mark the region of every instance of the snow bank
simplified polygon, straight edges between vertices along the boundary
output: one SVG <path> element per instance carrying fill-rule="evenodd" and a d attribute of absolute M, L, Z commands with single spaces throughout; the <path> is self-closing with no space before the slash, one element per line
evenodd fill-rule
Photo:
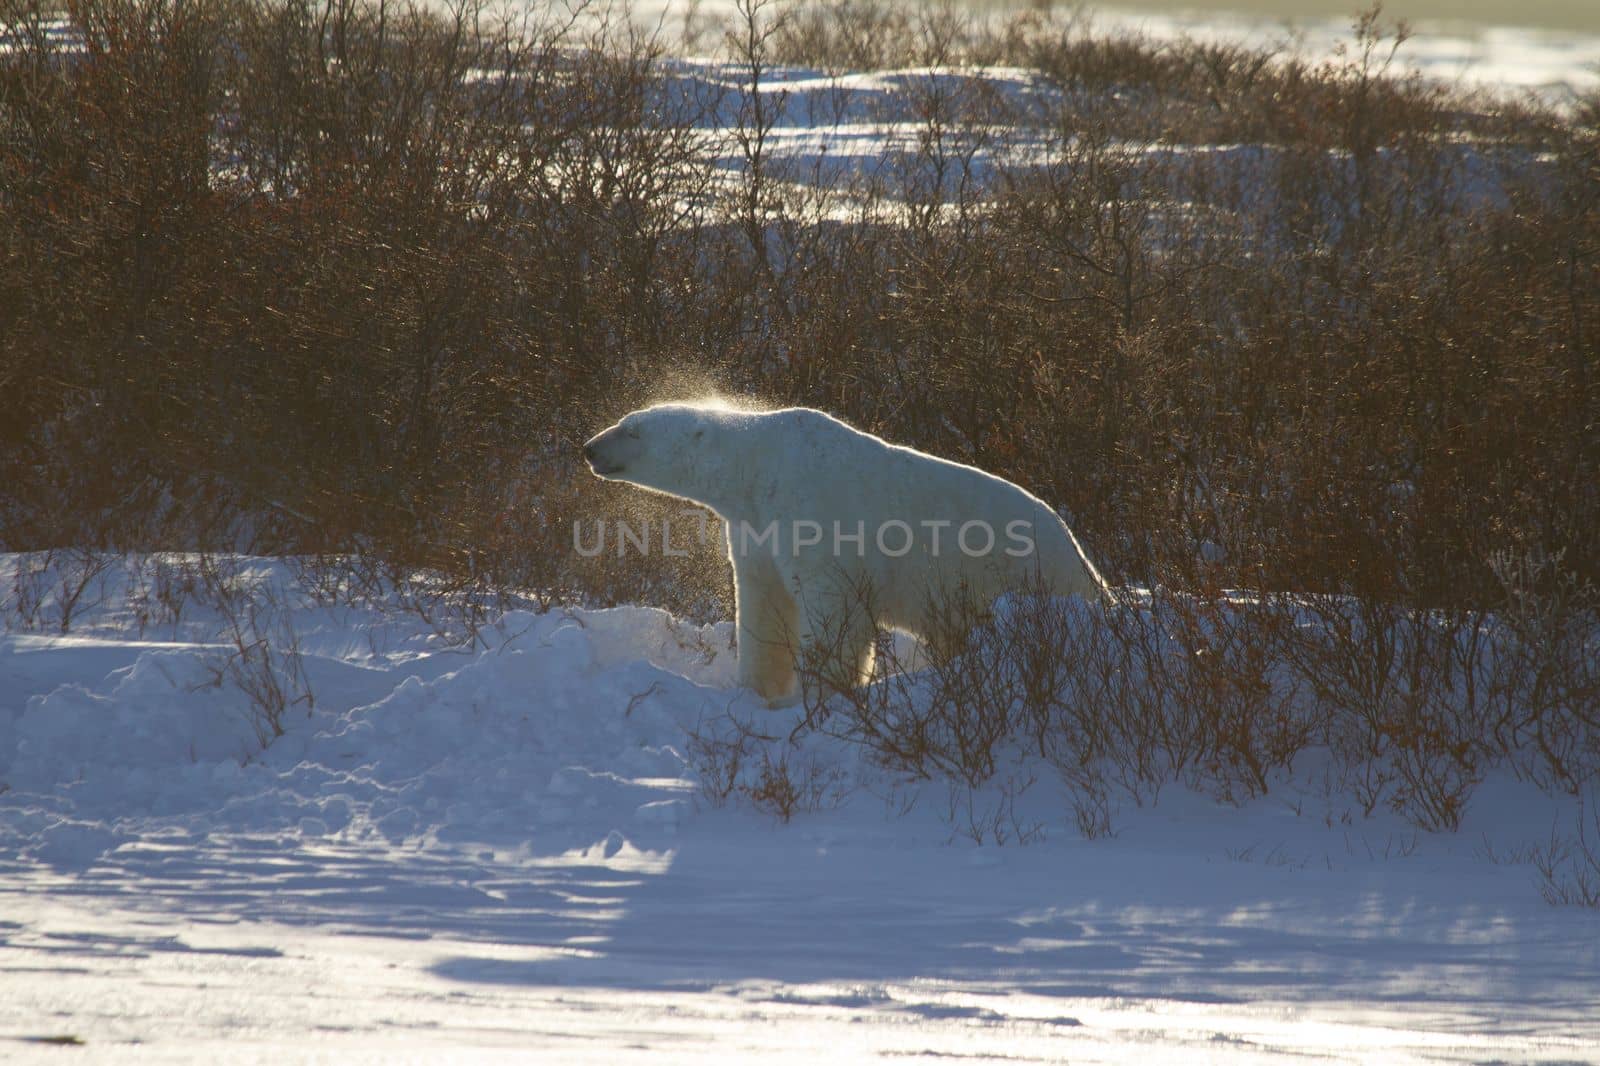
<path fill-rule="evenodd" d="M 1423 834 L 1386 815 L 1363 820 L 1307 759 L 1298 780 L 1240 809 L 1169 786 L 1151 808 L 1123 811 L 1115 839 L 1081 839 L 1058 787 L 1045 777 L 1017 801 L 1016 824 L 1034 826 L 1029 847 L 975 847 L 962 831 L 963 798 L 935 782 L 894 784 L 827 737 L 784 748 L 795 713 L 771 713 L 734 687 L 728 625 L 689 627 L 652 608 L 505 613 L 463 646 L 392 606 L 326 607 L 298 592 L 283 565 L 252 560 L 235 568 L 281 590 L 272 633 L 294 635 L 315 702 L 286 709 L 282 735 L 260 747 L 247 694 L 218 671 L 233 650 L 223 618 L 194 609 L 175 619 L 128 609 L 137 581 L 112 574 L 65 634 L 13 629 L 0 638 L 0 1040 L 73 1038 L 167 1059 L 289 1062 L 315 1053 L 372 1063 L 466 1048 L 539 1049 L 560 1061 L 811 1060 L 824 1045 L 846 1060 L 925 1054 L 1111 1061 L 1244 1059 L 1290 1052 L 1335 1060 L 1449 1061 L 1577 1059 L 1600 1038 L 1600 932 L 1593 912 L 1545 906 L 1535 890 L 1526 848 L 1546 837 L 1561 807 L 1534 787 L 1502 778 L 1486 782 L 1461 834 Z M 825 797 L 785 825 L 740 803 L 709 803 L 688 738 L 693 730 L 738 721 L 778 739 L 775 747 L 826 771 Z M 23 1058 L 56 1050 L 20 1042 Z"/>
<path fill-rule="evenodd" d="M 105 636 L 121 584 L 64 636 L 12 633 L 0 642 L 0 816 L 0 839 L 7 848 L 58 865 L 83 867 L 136 831 L 117 827 L 180 828 L 192 834 L 281 832 L 355 839 L 479 841 L 543 854 L 596 844 L 614 832 L 664 848 L 694 789 L 681 751 L 686 723 L 700 710 L 729 703 L 732 665 L 727 627 L 690 628 L 653 609 L 506 614 L 480 633 L 477 650 L 450 647 L 418 619 L 398 623 L 392 611 L 329 610 L 304 601 L 286 612 L 281 631 L 296 634 L 312 700 L 284 710 L 283 734 L 262 751 L 253 719 L 259 711 L 224 668 L 235 652 L 217 618 L 193 617 L 169 628 L 170 641 Z"/>

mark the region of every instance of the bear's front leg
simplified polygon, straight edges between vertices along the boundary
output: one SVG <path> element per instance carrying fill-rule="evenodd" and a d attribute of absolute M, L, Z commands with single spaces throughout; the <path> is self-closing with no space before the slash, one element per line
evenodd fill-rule
<path fill-rule="evenodd" d="M 799 611 L 770 557 L 753 556 L 735 562 L 736 625 L 738 636 L 738 675 L 740 684 L 755 691 L 773 710 L 799 703 L 800 695 L 796 681 L 795 659 L 800 626 Z"/>

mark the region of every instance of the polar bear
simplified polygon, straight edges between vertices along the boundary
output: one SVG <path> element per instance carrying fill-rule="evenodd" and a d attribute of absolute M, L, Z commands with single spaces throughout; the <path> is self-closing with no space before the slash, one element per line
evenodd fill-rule
<path fill-rule="evenodd" d="M 983 607 L 1005 591 L 1040 586 L 1055 594 L 1103 599 L 1107 588 L 1067 525 L 1042 501 L 1012 483 L 977 469 L 886 442 L 815 409 L 749 411 L 711 403 L 669 403 L 634 411 L 587 442 L 581 451 L 595 475 L 705 505 L 725 522 L 728 554 L 734 570 L 739 680 L 776 708 L 799 700 L 796 663 L 823 664 L 835 688 L 869 680 L 878 626 L 903 630 L 939 651 L 958 648 L 965 635 L 945 632 L 952 595 L 961 593 Z"/>

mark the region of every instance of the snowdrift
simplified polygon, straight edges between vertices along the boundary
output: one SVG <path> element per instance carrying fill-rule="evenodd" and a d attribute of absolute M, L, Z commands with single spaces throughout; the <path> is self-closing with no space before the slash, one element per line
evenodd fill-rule
<path fill-rule="evenodd" d="M 107 566 L 79 599 L 67 633 L 53 592 L 37 597 L 32 628 L 15 627 L 0 640 L 0 1027 L 25 1052 L 54 1053 L 29 1040 L 65 1037 L 183 1056 L 282 1061 L 309 1054 L 305 1033 L 320 1027 L 344 1061 L 379 1061 L 429 1048 L 541 1048 L 563 1060 L 624 1057 L 793 1056 L 827 1042 L 847 1059 L 917 1053 L 1094 1057 L 1249 1058 L 1291 1051 L 1353 1062 L 1380 1051 L 1396 1060 L 1579 1059 L 1600 1040 L 1600 933 L 1593 912 L 1544 904 L 1528 856 L 1571 813 L 1530 785 L 1490 780 L 1459 834 L 1424 834 L 1386 815 L 1362 820 L 1311 766 L 1266 797 L 1237 808 L 1170 786 L 1152 807 L 1119 811 L 1116 836 L 1088 841 L 1075 833 L 1058 784 L 1043 776 L 1017 802 L 1016 819 L 1033 827 L 1026 847 L 976 847 L 963 831 L 959 795 L 937 782 L 894 782 L 847 745 L 812 736 L 801 754 L 829 772 L 817 801 L 786 824 L 741 802 L 711 803 L 691 739 L 713 721 L 747 721 L 778 740 L 797 723 L 733 688 L 729 626 L 691 627 L 653 609 L 508 611 L 473 633 L 446 634 L 390 604 L 319 606 L 282 563 L 237 559 L 232 580 L 275 590 L 271 631 L 300 657 L 300 687 L 287 689 L 280 734 L 261 746 L 257 706 L 226 665 L 239 648 L 225 619 L 195 609 L 165 616 L 131 567 Z M 27 572 L 31 558 L 10 556 L 6 573 Z"/>

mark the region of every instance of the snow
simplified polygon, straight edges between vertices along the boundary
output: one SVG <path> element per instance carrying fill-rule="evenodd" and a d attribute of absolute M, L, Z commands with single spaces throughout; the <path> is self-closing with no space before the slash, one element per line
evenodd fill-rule
<path fill-rule="evenodd" d="M 1499 24 L 1451 19 L 1409 19 L 1414 35 L 1395 56 L 1395 68 L 1444 82 L 1510 93 L 1532 92 L 1552 101 L 1565 101 L 1600 87 L 1600 20 L 1579 29 L 1557 29 L 1519 24 L 1520 13 L 1509 8 L 1498 14 Z M 1363 5 L 1353 4 L 1335 17 L 1273 15 L 1186 8 L 1183 4 L 1134 4 L 1065 8 L 1077 29 L 1104 35 L 1135 34 L 1160 42 L 1185 39 L 1243 44 L 1325 61 L 1354 46 L 1353 16 Z M 670 37 L 686 23 L 726 25 L 734 16 L 733 0 L 642 0 L 633 7 L 637 21 Z M 1023 5 L 991 4 L 989 9 L 1003 17 Z"/>
<path fill-rule="evenodd" d="M 237 649 L 225 611 L 136 609 L 139 566 L 109 566 L 84 596 L 65 635 L 49 584 L 30 618 L 0 636 L 0 1058 L 57 1062 L 69 1037 L 97 1060 L 227 1062 L 503 1060 L 530 1053 L 561 1062 L 882 1060 L 1257 1062 L 1289 1055 L 1331 1062 L 1587 1061 L 1600 1049 L 1600 914 L 1544 903 L 1523 855 L 1565 815 L 1559 803 L 1528 784 L 1496 776 L 1476 793 L 1460 833 L 1429 835 L 1384 814 L 1365 819 L 1310 766 L 1242 808 L 1169 785 L 1154 804 L 1117 811 L 1115 837 L 1082 839 L 1059 788 L 1043 771 L 1011 817 L 1027 844 L 975 846 L 944 785 L 899 786 L 842 744 L 813 736 L 797 753 L 832 771 L 816 805 L 785 823 L 742 802 L 711 802 L 688 736 L 731 715 L 783 737 L 797 712 L 768 712 L 734 686 L 728 624 L 695 627 L 653 609 L 506 611 L 481 628 L 443 632 L 389 600 L 357 607 L 318 604 L 282 562 L 227 560 L 231 580 L 270 590 L 274 614 L 255 619 L 287 664 L 296 647 L 311 698 L 286 706 L 280 735 L 262 749 L 246 692 L 225 668 Z M 7 556 L 0 573 L 36 572 L 32 557 Z"/>
<path fill-rule="evenodd" d="M 1600 88 L 1600 32 L 1563 31 L 1514 24 L 1518 13 L 1508 9 L 1503 14 L 1505 25 L 1476 25 L 1459 21 L 1410 20 L 1414 34 L 1395 56 L 1396 68 L 1444 82 L 1511 93 L 1530 91 L 1558 100 Z M 1353 47 L 1352 17 L 1284 19 L 1217 12 L 1139 10 L 1135 8 L 1097 8 L 1091 23 L 1097 30 L 1140 33 L 1161 41 L 1185 38 L 1283 48 L 1317 59 Z"/>

